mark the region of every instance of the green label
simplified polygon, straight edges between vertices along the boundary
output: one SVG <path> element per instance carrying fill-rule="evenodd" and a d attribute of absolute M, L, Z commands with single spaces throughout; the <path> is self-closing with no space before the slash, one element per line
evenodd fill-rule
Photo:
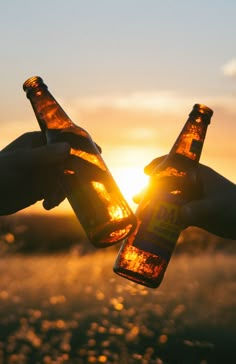
<path fill-rule="evenodd" d="M 175 195 L 168 194 L 161 196 L 158 200 L 151 203 L 142 217 L 142 221 L 138 232 L 135 238 L 133 245 L 138 248 L 156 254 L 161 255 L 168 259 L 172 253 L 181 230 L 181 226 L 179 214 L 181 204 L 179 199 L 177 199 Z"/>

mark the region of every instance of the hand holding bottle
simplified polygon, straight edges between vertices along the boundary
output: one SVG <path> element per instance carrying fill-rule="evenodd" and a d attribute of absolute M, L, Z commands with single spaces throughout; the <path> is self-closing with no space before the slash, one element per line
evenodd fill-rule
<path fill-rule="evenodd" d="M 0 215 L 5 215 L 14 213 L 36 203 L 38 201 L 43 200 L 43 206 L 47 211 L 60 204 L 65 198 L 65 194 L 61 184 L 61 180 L 64 173 L 64 168 L 76 168 L 82 170 L 88 181 L 96 177 L 98 181 L 102 178 L 100 169 L 99 168 L 80 158 L 73 159 L 69 159 L 70 147 L 69 143 L 63 142 L 46 145 L 45 137 L 42 132 L 29 132 L 20 136 L 4 148 L 0 153 Z M 100 152 L 101 147 L 97 146 Z"/>
<path fill-rule="evenodd" d="M 216 235 L 228 239 L 236 239 L 236 188 L 235 184 L 209 167 L 202 164 L 199 164 L 189 175 L 186 183 L 188 190 L 198 190 L 198 197 L 195 199 L 183 205 L 180 212 L 183 224 L 186 228 L 190 226 L 196 226 Z M 166 158 L 163 156 L 155 159 L 145 167 L 144 172 L 149 175 L 151 175 L 153 168 L 161 168 L 161 162 Z M 176 181 L 171 177 L 169 184 L 173 186 Z M 139 198 L 137 195 L 135 198 L 137 203 Z"/>
<path fill-rule="evenodd" d="M 114 272 L 137 283 L 145 285 L 154 288 L 158 287 L 162 281 L 167 267 L 179 236 L 184 227 L 181 220 L 181 210 L 184 205 L 197 198 L 199 193 L 198 189 L 191 189 L 188 185 L 191 180 L 192 171 L 197 168 L 205 138 L 207 129 L 210 122 L 213 111 L 203 104 L 195 104 L 183 128 L 172 147 L 168 155 L 158 163 L 155 161 L 151 165 L 150 179 L 149 184 L 140 201 L 136 214 L 138 222 L 136 230 L 127 239 L 122 245 L 114 265 Z"/>
<path fill-rule="evenodd" d="M 91 243 L 97 247 L 106 247 L 114 244 L 122 240 L 133 231 L 136 225 L 136 219 L 131 209 L 124 198 L 104 161 L 101 155 L 100 150 L 87 131 L 72 121 L 49 91 L 47 86 L 43 81 L 41 77 L 33 76 L 24 82 L 23 87 L 27 97 L 29 99 L 40 127 L 45 137 L 47 144 L 66 142 L 70 145 L 70 153 L 65 165 L 64 172 L 61 181 L 65 195 L 81 224 Z"/>

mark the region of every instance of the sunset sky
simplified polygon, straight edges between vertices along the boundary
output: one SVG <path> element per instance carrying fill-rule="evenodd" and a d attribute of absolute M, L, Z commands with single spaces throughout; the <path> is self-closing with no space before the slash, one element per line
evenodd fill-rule
<path fill-rule="evenodd" d="M 38 126 L 29 102 L 26 98 L 22 88 L 23 82 L 28 78 L 35 75 L 41 76 L 53 94 L 74 122 L 88 130 L 95 141 L 102 147 L 104 159 L 129 202 L 144 180 L 143 167 L 154 158 L 168 152 L 182 127 L 195 103 L 204 103 L 215 111 L 208 132 L 201 160 L 235 182 L 236 178 L 235 160 L 236 152 L 236 20 L 236 0 L 200 0 L 196 1 L 182 0 L 121 0 L 117 1 L 107 0 L 42 0 L 38 2 L 30 0 L 1 1 L 0 9 L 1 64 L 0 113 L 1 126 L 0 141 L 0 149 L 25 131 L 38 130 Z"/>

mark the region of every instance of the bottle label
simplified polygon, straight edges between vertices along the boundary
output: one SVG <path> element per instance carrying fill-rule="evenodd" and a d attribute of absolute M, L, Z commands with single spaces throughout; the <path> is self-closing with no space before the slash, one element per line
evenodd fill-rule
<path fill-rule="evenodd" d="M 195 154 L 200 155 L 203 145 L 202 141 L 194 139 L 193 139 L 191 144 L 190 151 L 190 152 Z"/>
<path fill-rule="evenodd" d="M 181 231 L 181 225 L 179 216 L 179 212 L 181 204 L 181 200 L 174 195 L 168 194 L 159 194 L 158 199 L 151 202 L 148 207 L 147 210 L 142 212 L 142 220 L 140 226 L 133 243 L 134 246 L 142 250 L 155 254 L 163 256 L 167 260 L 169 260 Z"/>

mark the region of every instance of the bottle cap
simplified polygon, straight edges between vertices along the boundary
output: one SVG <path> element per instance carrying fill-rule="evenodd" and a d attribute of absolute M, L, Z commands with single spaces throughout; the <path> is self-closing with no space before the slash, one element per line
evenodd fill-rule
<path fill-rule="evenodd" d="M 213 110 L 206 106 L 207 105 L 201 104 L 196 104 L 193 106 L 193 110 L 199 111 L 201 113 L 205 114 L 209 114 L 210 118 L 213 114 Z"/>
<path fill-rule="evenodd" d="M 23 90 L 28 94 L 31 90 L 43 85 L 43 86 L 47 88 L 47 87 L 44 83 L 42 78 L 38 76 L 33 76 L 26 80 L 23 84 Z"/>
<path fill-rule="evenodd" d="M 190 114 L 188 115 L 191 116 L 195 117 L 200 114 L 201 114 L 201 118 L 209 124 L 210 124 L 210 121 L 213 114 L 213 110 L 206 106 L 207 105 L 201 104 L 195 104 Z"/>

